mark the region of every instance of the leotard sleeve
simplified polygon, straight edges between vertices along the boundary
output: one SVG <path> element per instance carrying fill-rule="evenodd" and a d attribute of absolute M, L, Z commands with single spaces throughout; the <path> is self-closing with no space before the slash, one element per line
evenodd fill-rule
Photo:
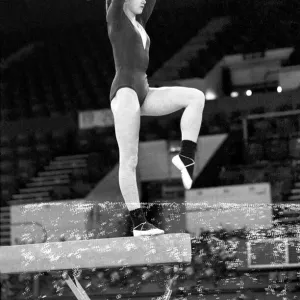
<path fill-rule="evenodd" d="M 107 22 L 114 22 L 119 20 L 123 9 L 123 5 L 125 0 L 106 0 L 106 18 Z"/>
<path fill-rule="evenodd" d="M 151 15 L 155 6 L 156 2 L 156 0 L 147 0 L 147 1 L 142 14 L 141 13 L 141 17 L 140 17 L 144 24 L 144 26 L 145 26 Z"/>

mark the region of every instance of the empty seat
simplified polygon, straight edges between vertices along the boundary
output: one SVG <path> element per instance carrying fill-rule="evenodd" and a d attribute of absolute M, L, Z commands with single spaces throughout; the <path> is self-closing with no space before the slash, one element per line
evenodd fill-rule
<path fill-rule="evenodd" d="M 56 130 L 52 133 L 52 137 L 51 148 L 56 155 L 63 154 L 64 154 L 68 151 L 66 150 L 70 150 L 68 146 L 69 146 L 68 135 L 66 131 L 62 129 L 60 130 Z"/>
<path fill-rule="evenodd" d="M 52 157 L 51 156 L 51 150 L 48 144 L 40 143 L 42 144 L 36 144 L 35 146 L 35 150 L 38 156 L 44 156 L 48 158 Z"/>
<path fill-rule="evenodd" d="M 1 189 L 10 189 L 16 185 L 16 179 L 14 175 L 1 175 L 0 177 L 0 181 Z"/>
<path fill-rule="evenodd" d="M 33 177 L 36 172 L 36 166 L 34 162 L 30 160 L 19 160 L 17 164 L 17 175 L 19 178 L 25 178 L 26 183 L 28 181 L 26 180 L 32 177 Z M 22 179 L 23 184 L 24 182 L 24 180 Z"/>
<path fill-rule="evenodd" d="M 15 141 L 16 146 L 30 146 L 30 138 L 29 134 L 25 133 L 21 133 L 16 136 Z"/>
<path fill-rule="evenodd" d="M 6 160 L 2 160 L 0 163 L 0 170 L 1 174 L 6 174 L 10 175 L 8 174 L 13 174 L 14 172 L 14 165 L 13 161 Z"/>
<path fill-rule="evenodd" d="M 30 178 L 34 175 L 31 174 L 30 170 L 22 170 L 22 171 L 18 173 L 16 177 L 19 185 L 21 186 L 25 186 L 25 184 L 29 182 Z"/>
<path fill-rule="evenodd" d="M 36 131 L 33 136 L 34 141 L 36 144 L 40 144 L 44 143 L 43 144 L 47 143 L 48 139 L 48 134 L 44 132 L 38 131 Z"/>
<path fill-rule="evenodd" d="M 93 143 L 93 137 L 90 133 L 89 131 L 79 131 L 76 140 L 77 150 L 82 153 L 86 153 L 87 152 L 92 151 Z"/>
<path fill-rule="evenodd" d="M 299 132 L 299 136 L 292 137 L 289 141 L 289 151 L 291 158 L 298 159 L 300 159 L 300 134 Z"/>
<path fill-rule="evenodd" d="M 26 159 L 21 159 L 17 161 L 17 167 L 19 171 L 22 170 L 27 170 L 31 168 L 32 168 L 33 164 L 32 160 Z"/>
<path fill-rule="evenodd" d="M 35 160 L 38 166 L 41 167 L 49 163 L 50 158 L 51 160 L 52 155 L 51 150 L 49 146 L 50 145 L 44 144 L 38 144 L 35 146 L 36 154 L 36 160 Z"/>
<path fill-rule="evenodd" d="M 24 159 L 32 157 L 32 149 L 31 147 L 23 146 L 19 146 L 16 150 L 16 155 L 18 158 L 19 159 Z"/>
<path fill-rule="evenodd" d="M 296 131 L 296 128 L 292 118 L 286 117 L 278 117 L 280 118 L 276 118 L 276 132 L 281 136 L 286 136 L 286 137 L 290 135 Z"/>
<path fill-rule="evenodd" d="M 14 158 L 14 152 L 12 148 L 8 147 L 1 147 L 0 150 L 0 154 L 1 160 L 13 160 Z"/>
<path fill-rule="evenodd" d="M 267 135 L 268 136 L 272 134 L 272 128 L 271 124 L 269 120 L 254 120 L 253 123 L 253 127 L 254 131 L 253 134 L 255 139 L 265 139 Z"/>
<path fill-rule="evenodd" d="M 282 160 L 287 159 L 289 154 L 288 141 L 285 139 L 277 138 L 273 138 L 275 139 L 268 139 L 265 145 L 266 156 L 268 160 Z"/>
<path fill-rule="evenodd" d="M 6 206 L 10 205 L 9 204 L 9 202 L 11 198 L 13 191 L 10 191 L 10 190 L 6 188 L 7 189 L 2 189 L 1 187 L 1 205 Z"/>
<path fill-rule="evenodd" d="M 11 121 L 13 120 L 13 116 L 12 109 L 6 108 L 1 108 L 0 112 L 1 120 L 4 121 Z"/>
<path fill-rule="evenodd" d="M 12 143 L 11 138 L 10 140 L 9 136 L 2 134 L 1 133 L 0 142 L 1 147 L 10 147 Z"/>
<path fill-rule="evenodd" d="M 35 117 L 40 117 L 47 116 L 48 114 L 48 112 L 44 104 L 40 103 L 36 103 L 38 104 L 34 104 L 31 109 L 32 109 L 32 116 Z"/>
<path fill-rule="evenodd" d="M 264 144 L 261 142 L 253 142 L 255 141 L 248 143 L 247 152 L 247 162 L 250 163 L 254 163 L 258 161 L 260 161 L 264 159 Z"/>

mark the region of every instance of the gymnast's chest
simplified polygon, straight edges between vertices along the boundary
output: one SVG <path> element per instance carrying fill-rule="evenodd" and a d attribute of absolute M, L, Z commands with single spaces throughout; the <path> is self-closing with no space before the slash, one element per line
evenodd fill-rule
<path fill-rule="evenodd" d="M 145 30 L 140 23 L 136 23 L 138 24 L 134 25 L 134 28 L 137 34 L 141 39 L 143 43 L 143 47 L 146 48 L 147 42 L 149 38 Z"/>
<path fill-rule="evenodd" d="M 137 51 L 148 51 L 150 46 L 150 39 L 144 28 L 137 28 L 127 19 L 126 22 L 122 22 L 122 25 L 117 27 L 113 26 L 109 29 L 109 36 L 112 43 L 115 48 L 122 52 L 126 51 L 126 52 L 130 51 L 134 53 Z"/>
<path fill-rule="evenodd" d="M 135 25 L 130 22 L 130 21 L 125 23 L 127 25 L 124 28 L 122 36 L 123 44 L 126 44 L 132 47 L 136 47 L 136 49 L 140 48 L 140 47 L 145 50 L 149 47 L 150 41 L 150 39 L 144 28 L 140 25 Z"/>

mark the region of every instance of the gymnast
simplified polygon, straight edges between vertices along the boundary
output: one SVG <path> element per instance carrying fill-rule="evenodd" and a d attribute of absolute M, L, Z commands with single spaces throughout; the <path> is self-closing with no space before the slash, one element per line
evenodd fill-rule
<path fill-rule="evenodd" d="M 182 138 L 180 153 L 172 158 L 172 162 L 181 172 L 182 181 L 185 188 L 190 190 L 193 180 L 193 173 L 195 162 L 195 155 L 205 101 L 204 93 L 198 89 L 178 86 L 153 88 L 149 87 L 146 73 L 149 62 L 149 55 L 150 39 L 145 30 L 147 22 L 153 11 L 156 0 L 106 0 L 106 16 L 108 35 L 112 46 L 115 65 L 115 76 L 111 86 L 110 95 L 110 105 L 114 117 L 115 131 L 120 156 L 119 165 L 119 183 L 121 192 L 133 223 L 133 236 L 165 234 L 163 230 L 157 228 L 146 220 L 140 204 L 136 176 L 136 169 L 138 161 L 138 150 L 140 123 L 140 116 L 160 116 L 169 114 L 184 108 L 180 124 Z"/>

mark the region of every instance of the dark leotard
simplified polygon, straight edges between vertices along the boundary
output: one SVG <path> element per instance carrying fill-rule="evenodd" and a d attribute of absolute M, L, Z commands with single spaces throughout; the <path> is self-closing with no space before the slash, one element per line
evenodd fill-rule
<path fill-rule="evenodd" d="M 109 0 L 107 0 L 107 17 L 108 35 L 112 45 L 116 72 L 110 91 L 110 102 L 114 98 L 118 90 L 123 87 L 129 87 L 136 91 L 141 107 L 149 90 L 146 72 L 149 64 L 149 55 L 150 39 L 148 35 L 147 36 L 146 48 L 144 48 L 142 38 L 140 34 L 131 22 L 123 10 L 124 0 L 112 0 L 110 5 L 108 4 Z M 156 0 L 148 0 L 141 15 L 137 15 L 136 19 L 144 28 L 155 6 Z"/>

